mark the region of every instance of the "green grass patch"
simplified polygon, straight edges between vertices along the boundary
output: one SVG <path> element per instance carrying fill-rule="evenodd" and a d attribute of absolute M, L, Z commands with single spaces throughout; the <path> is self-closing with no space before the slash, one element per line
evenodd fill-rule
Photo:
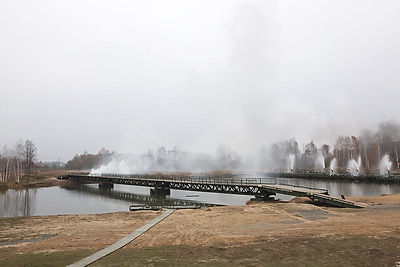
<path fill-rule="evenodd" d="M 139 248 L 123 248 L 94 263 L 93 266 L 219 266 L 230 266 L 234 264 L 240 266 L 394 266 L 396 261 L 400 261 L 400 234 L 396 237 L 382 238 L 363 236 L 340 237 L 334 236 L 323 238 L 285 238 L 277 240 L 261 240 L 252 244 L 221 244 L 209 246 L 166 246 Z"/>
<path fill-rule="evenodd" d="M 77 250 L 61 252 L 34 253 L 20 254 L 16 254 L 12 253 L 12 249 L 0 249 L 0 260 L 1 266 L 17 266 L 28 266 L 32 267 L 36 266 L 40 267 L 53 266 L 65 266 L 73 263 L 91 254 L 96 252 L 98 250 Z"/>

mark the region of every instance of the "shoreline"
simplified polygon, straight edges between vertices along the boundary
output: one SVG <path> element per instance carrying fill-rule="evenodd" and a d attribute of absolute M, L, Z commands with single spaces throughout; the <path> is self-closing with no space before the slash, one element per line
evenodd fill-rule
<path fill-rule="evenodd" d="M 67 181 L 63 181 L 56 178 L 59 176 L 67 173 L 67 171 L 42 171 L 31 177 L 23 177 L 22 182 L 18 183 L 14 181 L 6 182 L 0 182 L 0 190 L 6 190 L 10 189 L 17 190 L 21 190 L 33 188 L 48 187 L 61 185 L 66 184 Z"/>
<path fill-rule="evenodd" d="M 49 178 L 31 179 L 33 180 L 28 182 L 16 183 L 14 182 L 10 183 L 0 184 L 0 188 L 4 190 L 9 190 L 7 189 L 16 190 L 21 190 L 37 188 L 59 186 L 67 184 L 70 181 L 62 181 L 58 179 L 55 177 L 51 177 Z"/>

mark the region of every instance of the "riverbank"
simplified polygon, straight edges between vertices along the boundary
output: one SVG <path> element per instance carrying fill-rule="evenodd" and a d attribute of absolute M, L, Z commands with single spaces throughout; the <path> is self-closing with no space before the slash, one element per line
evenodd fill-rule
<path fill-rule="evenodd" d="M 400 193 L 375 197 L 348 197 L 352 200 L 365 203 L 369 206 L 364 209 L 346 209 L 327 207 L 319 207 L 304 203 L 305 199 L 296 199 L 289 203 L 254 203 L 244 206 L 216 207 L 198 210 L 178 210 L 136 240 L 120 250 L 95 263 L 94 266 L 118 266 L 122 265 L 139 266 L 198 266 L 208 264 L 223 266 L 235 264 L 253 266 L 251 265 L 342 266 L 396 266 L 395 262 L 400 262 Z M 139 211 L 92 215 L 72 215 L 42 216 L 0 219 L 0 260 L 3 266 L 21 266 L 25 265 L 56 266 L 70 264 L 103 248 L 124 237 L 160 214 L 154 211 Z"/>
<path fill-rule="evenodd" d="M 61 175 L 65 175 L 69 172 L 62 170 L 59 171 L 41 171 L 30 177 L 23 177 L 21 181 L 18 183 L 14 181 L 6 182 L 0 182 L 0 189 L 5 190 L 9 189 L 13 189 L 17 190 L 34 188 L 45 187 L 57 186 L 62 185 L 67 183 L 67 181 L 63 181 L 56 178 Z"/>

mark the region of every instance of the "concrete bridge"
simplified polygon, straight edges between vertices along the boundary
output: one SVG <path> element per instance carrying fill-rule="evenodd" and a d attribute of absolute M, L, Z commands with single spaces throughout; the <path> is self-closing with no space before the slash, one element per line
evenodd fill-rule
<path fill-rule="evenodd" d="M 273 178 L 221 178 L 217 177 L 160 175 L 142 174 L 108 174 L 90 175 L 86 173 L 69 173 L 68 175 L 57 177 L 60 179 L 71 180 L 88 183 L 99 183 L 99 188 L 112 189 L 114 184 L 122 184 L 131 185 L 152 187 L 151 194 L 161 194 L 170 195 L 170 189 L 234 194 L 247 195 L 255 196 L 258 200 L 267 200 L 278 193 L 287 195 L 310 198 L 313 202 L 331 205 L 339 207 L 361 208 L 362 206 L 347 200 L 329 196 L 327 189 L 321 189 L 297 186 L 272 183 Z"/>

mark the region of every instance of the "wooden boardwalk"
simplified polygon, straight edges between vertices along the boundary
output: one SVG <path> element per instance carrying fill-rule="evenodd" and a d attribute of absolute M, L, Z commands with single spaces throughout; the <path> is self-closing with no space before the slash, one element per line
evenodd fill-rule
<path fill-rule="evenodd" d="M 217 193 L 237 194 L 244 195 L 252 195 L 260 199 L 269 199 L 271 195 L 282 194 L 301 197 L 307 197 L 316 202 L 341 207 L 361 208 L 362 206 L 350 201 L 329 196 L 327 189 L 321 189 L 272 183 L 270 178 L 242 178 L 244 179 L 230 178 L 200 177 L 186 176 L 164 176 L 131 174 L 133 175 L 111 174 L 91 175 L 79 173 L 72 173 L 58 178 L 90 183 L 99 183 L 99 186 L 105 188 L 112 188 L 114 184 L 121 184 L 153 187 L 153 192 L 164 194 L 169 194 L 170 189 L 210 192 Z"/>
<path fill-rule="evenodd" d="M 106 256 L 123 247 L 141 235 L 171 214 L 172 214 L 174 210 L 170 209 L 164 212 L 160 215 L 148 223 L 133 232 L 129 235 L 109 246 L 89 256 L 84 258 L 79 261 L 72 264 L 68 265 L 68 267 L 82 267 L 87 266 L 100 259 Z"/>

